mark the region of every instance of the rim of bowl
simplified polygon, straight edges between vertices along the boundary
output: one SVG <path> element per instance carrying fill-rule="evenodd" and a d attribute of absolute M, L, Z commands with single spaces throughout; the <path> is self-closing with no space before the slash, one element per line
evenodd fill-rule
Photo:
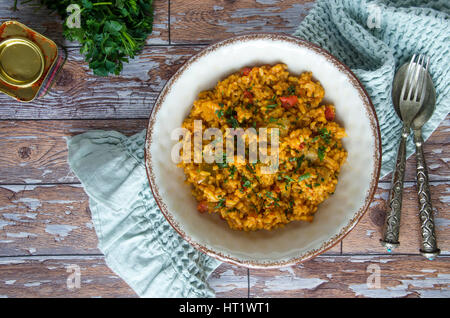
<path fill-rule="evenodd" d="M 192 246 L 207 255 L 229 264 L 258 269 L 278 268 L 298 264 L 313 258 L 323 253 L 342 241 L 345 237 L 355 226 L 368 209 L 377 188 L 381 167 L 381 137 L 378 119 L 372 102 L 365 88 L 350 68 L 326 50 L 311 42 L 290 35 L 271 33 L 253 33 L 228 38 L 213 43 L 192 56 L 182 64 L 166 83 L 158 96 L 150 114 L 147 127 L 145 147 L 145 165 L 151 191 L 160 210 L 168 222 L 177 233 Z M 152 159 L 149 149 L 152 139 L 152 128 L 155 122 L 155 118 L 165 99 L 166 95 L 170 93 L 172 85 L 183 73 L 187 69 L 200 58 L 222 47 L 241 41 L 262 40 L 275 40 L 287 42 L 308 48 L 323 56 L 347 76 L 351 84 L 359 93 L 370 120 L 371 130 L 376 139 L 374 145 L 374 162 L 375 168 L 368 191 L 366 195 L 364 204 L 340 232 L 325 242 L 318 248 L 287 260 L 263 262 L 249 260 L 245 261 L 231 256 L 224 255 L 217 251 L 196 242 L 179 227 L 166 207 L 158 191 L 158 187 L 155 182 L 153 173 L 150 168 Z"/>

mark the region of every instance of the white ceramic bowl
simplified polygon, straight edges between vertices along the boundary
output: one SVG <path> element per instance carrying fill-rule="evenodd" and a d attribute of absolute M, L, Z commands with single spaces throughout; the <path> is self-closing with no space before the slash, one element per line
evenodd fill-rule
<path fill-rule="evenodd" d="M 154 106 L 149 121 L 146 148 L 146 166 L 150 184 L 156 200 L 163 214 L 176 231 L 195 247 L 206 253 L 223 261 L 252 268 L 277 267 L 294 264 L 311 258 L 325 251 L 340 241 L 355 225 L 367 209 L 374 194 L 379 176 L 381 157 L 380 133 L 374 109 L 368 96 L 360 83 L 348 68 L 324 50 L 310 43 L 289 36 L 270 34 L 254 34 L 232 38 L 210 46 L 187 61 L 166 84 Z M 184 183 L 183 169 L 176 167 L 171 158 L 171 150 L 176 141 L 171 140 L 171 131 L 181 126 L 199 92 L 213 88 L 218 81 L 246 66 L 280 63 L 285 63 L 291 73 L 299 74 L 305 71 L 312 71 L 314 78 L 320 81 L 325 90 L 325 100 L 335 104 L 337 121 L 346 129 L 348 137 L 343 139 L 343 144 L 348 153 L 348 158 L 341 171 L 335 193 L 321 204 L 312 223 L 292 222 L 280 229 L 269 231 L 246 232 L 231 230 L 225 222 L 215 215 L 201 214 L 197 212 L 195 200 L 191 194 L 190 186 Z"/>

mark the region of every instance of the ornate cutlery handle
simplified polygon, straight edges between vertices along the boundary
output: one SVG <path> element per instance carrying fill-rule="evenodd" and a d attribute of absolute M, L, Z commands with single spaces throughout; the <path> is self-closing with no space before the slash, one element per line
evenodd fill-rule
<path fill-rule="evenodd" d="M 423 150 L 423 140 L 420 128 L 419 130 L 414 130 L 414 140 L 416 147 L 416 151 L 417 169 L 416 173 L 419 205 L 419 216 L 421 224 L 422 244 L 420 251 L 422 255 L 431 260 L 441 253 L 437 246 L 433 214 L 428 177 L 428 173 Z"/>
<path fill-rule="evenodd" d="M 403 125 L 402 133 L 397 155 L 397 159 L 395 169 L 393 173 L 387 211 L 383 233 L 383 238 L 380 243 L 390 252 L 393 249 L 399 246 L 399 235 L 402 200 L 403 185 L 404 179 L 406 155 L 406 142 L 408 135 L 409 137 L 410 129 L 408 125 Z"/>

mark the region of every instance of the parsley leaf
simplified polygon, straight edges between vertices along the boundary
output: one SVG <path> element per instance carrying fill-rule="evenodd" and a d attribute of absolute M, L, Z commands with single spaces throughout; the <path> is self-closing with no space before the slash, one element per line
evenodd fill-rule
<path fill-rule="evenodd" d="M 320 161 L 324 161 L 323 160 L 325 156 L 325 152 L 326 148 L 324 146 L 320 146 L 318 149 L 318 159 L 319 157 Z"/>
<path fill-rule="evenodd" d="M 111 74 L 119 75 L 123 68 L 123 63 L 136 56 L 144 47 L 148 35 L 153 31 L 153 0 L 114 0 L 104 1 L 82 0 L 40 0 L 41 4 L 58 13 L 64 21 L 73 13 L 66 10 L 69 5 L 76 4 L 81 7 L 81 28 L 71 28 L 64 22 L 63 27 L 63 36 L 70 41 L 78 41 L 81 45 L 80 51 L 84 56 L 90 67 L 95 75 L 104 76 Z"/>
<path fill-rule="evenodd" d="M 306 173 L 302 175 L 298 178 L 298 182 L 300 182 L 307 179 L 311 177 L 311 174 L 310 173 Z"/>

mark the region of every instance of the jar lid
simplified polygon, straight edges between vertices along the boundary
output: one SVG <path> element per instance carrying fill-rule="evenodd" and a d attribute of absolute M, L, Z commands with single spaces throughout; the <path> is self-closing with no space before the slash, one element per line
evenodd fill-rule
<path fill-rule="evenodd" d="M 38 80 L 42 76 L 44 69 L 44 57 L 40 48 L 29 39 L 18 37 L 13 38 L 8 38 L 0 43 L 0 79 L 11 85 L 19 87 L 26 87 L 30 86 Z"/>

